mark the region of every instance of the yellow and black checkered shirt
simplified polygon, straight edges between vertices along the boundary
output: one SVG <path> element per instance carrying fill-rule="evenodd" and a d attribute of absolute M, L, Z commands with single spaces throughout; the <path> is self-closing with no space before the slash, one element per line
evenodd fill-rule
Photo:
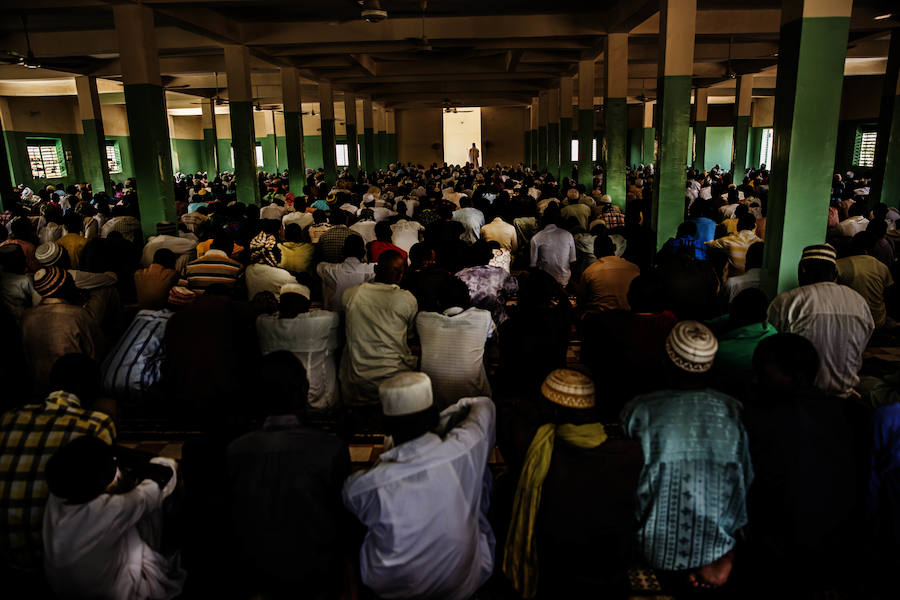
<path fill-rule="evenodd" d="M 78 397 L 62 390 L 50 394 L 42 404 L 33 404 L 5 413 L 0 420 L 0 560 L 4 559 L 12 566 L 24 569 L 40 568 L 42 564 L 42 522 L 48 491 L 44 473 L 47 460 L 62 446 L 78 436 L 93 435 L 110 444 L 115 440 L 116 432 L 112 418 L 104 413 L 82 409 Z"/>

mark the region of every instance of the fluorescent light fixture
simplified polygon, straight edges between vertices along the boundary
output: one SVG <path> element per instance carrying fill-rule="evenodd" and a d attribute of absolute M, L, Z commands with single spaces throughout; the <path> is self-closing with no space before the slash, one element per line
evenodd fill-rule
<path fill-rule="evenodd" d="M 874 17 L 874 20 L 884 20 L 892 17 L 894 13 L 885 13 L 887 14 L 882 14 Z"/>

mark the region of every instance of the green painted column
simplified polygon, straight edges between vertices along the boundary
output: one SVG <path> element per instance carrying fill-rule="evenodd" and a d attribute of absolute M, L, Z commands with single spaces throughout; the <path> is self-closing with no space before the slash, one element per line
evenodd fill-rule
<path fill-rule="evenodd" d="M 594 86 L 594 60 L 579 60 L 578 92 L 578 183 L 583 184 L 589 194 L 593 187 L 593 166 L 592 153 L 594 118 L 593 100 Z"/>
<path fill-rule="evenodd" d="M 697 88 L 694 95 L 695 120 L 694 131 L 695 140 L 693 161 L 692 165 L 695 170 L 700 171 L 705 170 L 706 139 L 708 108 L 708 88 Z"/>
<path fill-rule="evenodd" d="M 573 77 L 561 77 L 559 84 L 559 92 L 560 96 L 559 107 L 559 128 L 560 178 L 572 177 L 572 160 L 573 118 L 572 120 L 573 110 L 574 82 Z"/>
<path fill-rule="evenodd" d="M 172 159 L 168 128 L 166 104 L 159 71 L 159 62 L 153 10 L 143 5 L 123 5 L 113 7 L 122 70 L 124 93 L 139 204 L 142 229 L 145 236 L 155 235 L 157 222 L 176 220 Z"/>
<path fill-rule="evenodd" d="M 642 144 L 642 163 L 645 164 L 656 163 L 655 149 L 656 131 L 652 126 L 648 128 L 642 128 L 642 135 L 643 139 Z"/>
<path fill-rule="evenodd" d="M 547 161 L 547 167 L 549 172 L 557 179 L 559 179 L 560 173 L 560 141 L 559 120 L 560 104 L 559 89 L 553 88 L 548 91 L 548 98 L 547 149 L 548 154 Z"/>
<path fill-rule="evenodd" d="M 744 174 L 748 165 L 748 145 L 751 114 L 751 105 L 753 82 L 753 74 L 738 76 L 735 100 L 735 115 L 733 131 L 733 156 L 731 170 L 733 183 L 740 184 L 743 180 Z"/>
<path fill-rule="evenodd" d="M 662 62 L 657 86 L 658 100 L 658 131 L 659 147 L 651 213 L 651 226 L 656 232 L 658 249 L 669 238 L 675 236 L 677 228 L 684 218 L 687 153 L 690 131 L 690 114 L 696 11 L 696 0 L 660 0 L 660 38 Z"/>
<path fill-rule="evenodd" d="M 353 93 L 344 91 L 345 124 L 348 149 L 348 163 L 350 172 L 355 179 L 359 174 L 359 160 L 357 144 L 355 143 L 357 139 L 356 97 Z"/>
<path fill-rule="evenodd" d="M 108 162 L 106 154 L 106 140 L 97 88 L 96 77 L 88 76 L 77 76 L 75 80 L 79 111 L 81 119 L 83 133 L 81 149 L 82 163 L 82 169 L 85 179 L 90 182 L 94 193 L 112 190 Z"/>
<path fill-rule="evenodd" d="M 336 139 L 334 117 L 333 89 L 330 82 L 319 82 L 319 90 L 321 125 L 322 155 L 326 181 L 333 186 L 336 182 L 337 178 L 336 151 Z"/>
<path fill-rule="evenodd" d="M 895 27 L 892 31 L 882 95 L 874 165 L 873 197 L 890 206 L 900 206 L 900 28 Z"/>
<path fill-rule="evenodd" d="M 203 133 L 203 141 L 202 160 L 203 168 L 207 173 L 210 178 L 214 178 L 219 172 L 217 152 L 217 136 L 215 116 L 215 99 L 203 99 L 201 106 L 201 117 Z"/>
<path fill-rule="evenodd" d="M 762 136 L 764 128 L 760 127 L 753 127 L 751 118 L 751 125 L 749 134 L 747 164 L 751 168 L 758 168 L 760 163 L 760 159 Z"/>
<path fill-rule="evenodd" d="M 257 175 L 256 154 L 256 141 L 248 46 L 230 45 L 224 48 L 228 85 L 231 134 L 231 142 L 234 158 L 234 168 L 237 192 L 237 201 L 246 204 L 260 204 L 260 193 Z"/>
<path fill-rule="evenodd" d="M 270 173 L 274 173 L 278 171 L 276 147 L 277 143 L 275 134 L 267 134 L 261 141 L 263 156 L 263 171 Z"/>
<path fill-rule="evenodd" d="M 366 96 L 363 100 L 364 147 L 363 148 L 364 153 L 363 168 L 366 172 L 371 173 L 376 171 L 375 152 L 374 112 L 371 98 Z"/>
<path fill-rule="evenodd" d="M 527 165 L 530 164 L 531 154 L 532 150 L 531 145 L 531 129 L 524 130 L 524 151 L 523 164 Z"/>
<path fill-rule="evenodd" d="M 825 5 L 821 2 L 806 0 L 784 5 L 782 10 L 774 121 L 775 138 L 770 183 L 764 263 L 764 288 L 770 295 L 794 288 L 797 284 L 798 263 L 805 246 L 825 242 L 830 186 L 833 172 L 842 89 L 834 83 L 843 79 L 850 18 L 850 2 Z"/>
<path fill-rule="evenodd" d="M 611 33 L 606 37 L 604 57 L 605 97 L 604 133 L 606 153 L 606 160 L 604 182 L 604 190 L 614 204 L 624 210 L 626 203 L 627 122 L 628 68 L 628 33 Z"/>
<path fill-rule="evenodd" d="M 8 108 L 6 98 L 0 98 L 0 210 L 12 210 L 18 200 L 18 196 L 13 193 L 12 189 L 14 185 L 10 160 L 10 154 L 7 147 L 6 134 L 4 129 L 11 126 L 10 115 Z"/>
<path fill-rule="evenodd" d="M 299 70 L 293 67 L 282 67 L 281 72 L 282 93 L 284 112 L 286 159 L 289 176 L 289 186 L 291 193 L 300 196 L 306 183 L 301 98 L 300 93 Z"/>

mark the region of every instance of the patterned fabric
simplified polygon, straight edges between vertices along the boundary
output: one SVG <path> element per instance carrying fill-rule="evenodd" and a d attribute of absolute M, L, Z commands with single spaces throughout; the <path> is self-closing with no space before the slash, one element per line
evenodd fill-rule
<path fill-rule="evenodd" d="M 343 247 L 345 239 L 349 236 L 357 234 L 344 225 L 335 225 L 319 237 L 319 244 L 321 248 L 322 262 L 339 263 L 343 261 Z"/>
<path fill-rule="evenodd" d="M 102 227 L 100 231 L 100 237 L 105 238 L 114 231 L 120 232 L 127 241 L 142 243 L 143 239 L 141 224 L 137 218 L 130 216 L 114 217 L 107 221 Z"/>
<path fill-rule="evenodd" d="M 162 361 L 162 340 L 168 320 L 174 313 L 169 310 L 164 309 L 159 311 L 143 310 L 138 312 L 128 329 L 104 361 L 101 368 L 103 390 L 117 399 L 137 403 L 144 399 L 145 394 L 159 381 L 161 376 L 160 369 Z"/>
<path fill-rule="evenodd" d="M 512 296 L 518 293 L 518 281 L 501 267 L 487 266 L 477 266 L 464 269 L 455 275 L 467 285 L 473 306 L 490 311 L 495 322 L 498 326 L 507 320 L 506 303 Z"/>
<path fill-rule="evenodd" d="M 16 567 L 26 569 L 40 568 L 42 564 L 42 526 L 44 510 L 49 493 L 44 474 L 46 462 L 59 448 L 75 438 L 84 435 L 93 435 L 110 444 L 115 440 L 116 432 L 112 419 L 104 413 L 82 409 L 76 395 L 57 390 L 50 394 L 42 404 L 25 405 L 22 409 L 7 412 L 0 419 L 0 557 Z"/>
<path fill-rule="evenodd" d="M 655 568 L 666 570 L 682 570 L 695 568 L 712 563 L 734 547 L 736 533 L 747 521 L 746 495 L 753 478 L 747 435 L 740 419 L 741 405 L 732 398 L 711 389 L 681 391 L 667 390 L 636 397 L 623 409 L 622 422 L 628 435 L 637 438 L 643 447 L 644 463 L 637 491 L 638 544 L 646 561 Z"/>
<path fill-rule="evenodd" d="M 625 227 L 625 214 L 613 209 L 604 213 L 599 217 L 606 225 L 608 230 L 611 230 L 617 227 Z"/>
<path fill-rule="evenodd" d="M 192 232 L 196 232 L 199 225 L 207 221 L 209 218 L 208 216 L 198 212 L 189 212 L 181 217 L 181 222 L 186 225 L 187 229 Z"/>
<path fill-rule="evenodd" d="M 229 287 L 234 286 L 240 274 L 242 266 L 239 262 L 227 257 L 223 251 L 217 250 L 210 250 L 203 257 L 189 263 L 185 269 L 185 276 L 180 284 L 193 290 L 204 290 L 212 285 L 223 284 Z"/>
<path fill-rule="evenodd" d="M 279 262 L 275 257 L 272 251 L 276 247 L 277 243 L 276 239 L 273 235 L 261 232 L 250 241 L 250 260 L 254 263 L 266 264 L 270 266 L 277 267 Z"/>

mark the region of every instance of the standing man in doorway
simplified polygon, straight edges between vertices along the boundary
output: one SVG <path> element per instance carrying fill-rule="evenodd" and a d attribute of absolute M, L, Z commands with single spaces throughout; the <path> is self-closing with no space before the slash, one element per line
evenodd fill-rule
<path fill-rule="evenodd" d="M 476 146 L 475 142 L 473 142 L 471 147 L 468 152 L 469 160 L 473 167 L 477 169 L 480 166 L 479 163 L 480 152 Z"/>

